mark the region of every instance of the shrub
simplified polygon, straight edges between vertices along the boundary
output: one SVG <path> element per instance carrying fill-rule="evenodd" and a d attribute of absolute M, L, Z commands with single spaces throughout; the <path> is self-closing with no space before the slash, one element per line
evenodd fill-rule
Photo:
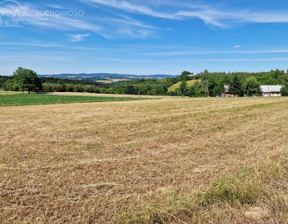
<path fill-rule="evenodd" d="M 284 96 L 288 96 L 288 85 L 285 85 L 285 86 L 281 88 L 281 95 Z"/>

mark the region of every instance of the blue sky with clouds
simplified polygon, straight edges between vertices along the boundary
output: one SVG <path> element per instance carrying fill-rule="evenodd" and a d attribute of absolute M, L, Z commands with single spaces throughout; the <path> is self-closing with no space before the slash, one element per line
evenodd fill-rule
<path fill-rule="evenodd" d="M 70 73 L 94 73 L 99 72 L 145 74 L 180 74 L 184 69 L 196 73 L 207 69 L 211 71 L 265 71 L 277 68 L 288 69 L 288 1 L 278 0 L 218 0 L 144 0 L 76 0 L 28 1 L 0 0 L 0 74 L 10 75 L 18 66 L 30 68 L 41 74 Z"/>

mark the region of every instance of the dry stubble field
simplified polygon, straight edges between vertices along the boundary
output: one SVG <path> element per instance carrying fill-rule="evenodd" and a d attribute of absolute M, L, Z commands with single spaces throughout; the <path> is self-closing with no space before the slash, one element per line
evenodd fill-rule
<path fill-rule="evenodd" d="M 285 223 L 288 219 L 288 143 L 288 98 L 196 99 L 182 99 L 181 98 L 140 101 L 13 107 L 0 107 L 0 223 Z"/>

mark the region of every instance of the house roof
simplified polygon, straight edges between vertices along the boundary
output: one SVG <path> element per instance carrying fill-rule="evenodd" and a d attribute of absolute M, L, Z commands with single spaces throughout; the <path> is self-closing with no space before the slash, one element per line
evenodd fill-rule
<path fill-rule="evenodd" d="M 272 92 L 279 92 L 280 94 L 281 88 L 284 86 L 282 85 L 260 85 L 260 87 L 263 93 Z M 228 92 L 229 88 L 229 85 L 224 85 L 225 92 Z"/>
<path fill-rule="evenodd" d="M 261 85 L 260 87 L 263 93 L 264 92 L 280 92 L 282 87 L 284 86 L 282 85 Z"/>

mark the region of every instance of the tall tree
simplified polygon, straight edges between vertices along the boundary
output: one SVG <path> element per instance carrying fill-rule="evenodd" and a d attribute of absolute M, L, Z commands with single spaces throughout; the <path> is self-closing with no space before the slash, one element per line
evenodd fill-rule
<path fill-rule="evenodd" d="M 220 84 L 219 84 L 213 88 L 213 96 L 220 96 L 224 93 L 225 93 L 224 83 L 220 82 Z"/>
<path fill-rule="evenodd" d="M 237 96 L 242 96 L 244 95 L 243 90 L 242 84 L 240 79 L 238 75 L 235 75 L 233 78 L 232 83 L 230 84 L 228 92 L 231 94 L 235 95 L 233 96 L 239 95 Z"/>
<path fill-rule="evenodd" d="M 254 77 L 250 77 L 246 79 L 244 85 L 244 91 L 247 96 L 260 96 L 262 93 L 260 86 L 256 78 Z"/>
<path fill-rule="evenodd" d="M 36 72 L 35 72 L 31 70 L 20 67 L 13 73 L 13 80 L 17 83 L 18 83 L 24 94 L 24 91 L 28 91 L 30 95 L 31 91 L 35 92 L 40 92 L 42 88 L 42 84 L 40 79 L 37 76 Z"/>
<path fill-rule="evenodd" d="M 282 87 L 281 90 L 281 95 L 284 96 L 288 96 L 288 85 L 286 85 Z"/>
<path fill-rule="evenodd" d="M 205 89 L 202 84 L 198 81 L 196 81 L 192 86 L 188 88 L 187 95 L 191 97 L 202 97 L 207 96 L 206 91 L 205 93 Z"/>
<path fill-rule="evenodd" d="M 179 95 L 183 96 L 187 95 L 187 77 L 183 76 L 181 80 L 181 82 L 179 90 Z"/>
<path fill-rule="evenodd" d="M 190 76 L 191 72 L 187 71 L 183 71 L 181 74 L 181 78 L 182 80 L 185 76 L 187 78 L 189 74 Z"/>

